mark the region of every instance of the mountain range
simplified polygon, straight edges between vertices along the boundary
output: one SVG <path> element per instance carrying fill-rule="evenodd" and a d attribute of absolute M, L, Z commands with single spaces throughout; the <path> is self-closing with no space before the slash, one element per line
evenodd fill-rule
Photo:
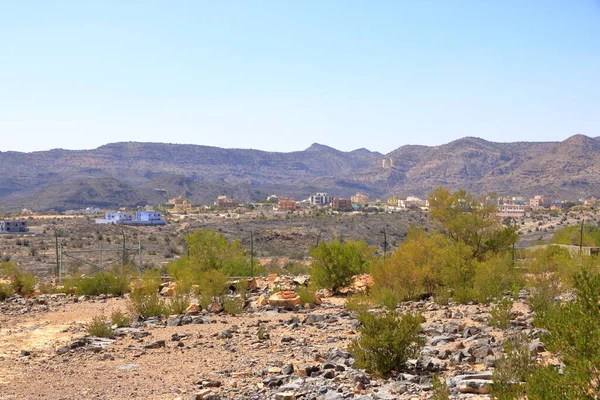
<path fill-rule="evenodd" d="M 129 142 L 112 143 L 90 150 L 69 150 L 57 149 L 27 153 L 9 151 L 0 153 L 0 210 L 13 211 L 28 208 L 38 211 L 53 209 L 58 211 L 93 206 L 109 208 L 163 203 L 169 198 L 184 194 L 195 203 L 210 204 L 222 193 L 244 201 L 264 199 L 269 193 L 303 199 L 316 192 L 327 192 L 334 196 L 347 198 L 357 192 L 363 192 L 373 198 L 382 198 L 394 194 L 404 197 L 410 195 L 425 196 L 439 185 L 454 189 L 463 188 L 476 195 L 493 191 L 500 195 L 528 195 L 541 194 L 554 198 L 576 198 L 600 195 L 600 139 L 577 134 L 561 142 L 531 142 L 497 143 L 474 137 L 467 137 L 439 146 L 405 145 L 387 154 L 362 149 L 346 152 L 315 143 L 305 150 L 286 153 L 244 149 L 228 149 L 197 145 Z"/>

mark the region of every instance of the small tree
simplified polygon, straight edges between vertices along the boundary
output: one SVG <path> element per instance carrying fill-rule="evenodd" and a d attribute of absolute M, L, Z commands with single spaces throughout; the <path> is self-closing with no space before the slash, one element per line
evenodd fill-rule
<path fill-rule="evenodd" d="M 358 329 L 361 334 L 361 338 L 353 340 L 348 349 L 355 359 L 357 367 L 362 368 L 369 372 L 387 376 L 393 371 L 402 371 L 408 359 L 416 357 L 424 344 L 424 339 L 419 336 L 422 317 L 418 315 L 404 314 L 400 316 L 395 312 L 388 312 L 379 316 L 368 312 L 358 314 L 358 319 L 362 324 Z"/>
<path fill-rule="evenodd" d="M 375 249 L 369 246 L 363 241 L 348 241 L 343 243 L 336 239 L 328 243 L 322 242 L 316 247 L 310 248 L 310 254 L 313 258 L 311 277 L 317 286 L 332 289 L 335 293 L 341 288 L 351 284 L 353 276 L 367 271 L 374 253 Z"/>

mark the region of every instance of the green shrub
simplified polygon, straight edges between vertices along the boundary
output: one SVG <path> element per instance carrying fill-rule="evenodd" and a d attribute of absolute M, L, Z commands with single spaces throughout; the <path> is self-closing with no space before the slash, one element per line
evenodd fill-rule
<path fill-rule="evenodd" d="M 164 300 L 159 295 L 159 290 L 161 282 L 160 275 L 160 271 L 154 271 L 146 270 L 144 274 L 143 278 L 132 282 L 132 290 L 130 295 L 130 299 L 128 307 L 132 314 L 145 318 L 167 314 L 168 310 L 167 305 Z"/>
<path fill-rule="evenodd" d="M 24 272 L 13 262 L 8 261 L 0 263 L 0 272 L 1 274 L 10 278 L 13 291 L 23 296 L 30 296 L 34 294 L 38 280 L 32 272 Z"/>
<path fill-rule="evenodd" d="M 154 294 L 132 295 L 128 306 L 131 313 L 145 319 L 151 317 L 164 315 L 169 313 L 168 307 L 164 300 L 160 297 L 158 293 L 152 293 Z"/>
<path fill-rule="evenodd" d="M 125 313 L 120 310 L 114 310 L 111 314 L 111 325 L 114 325 L 118 327 L 125 327 L 129 325 L 130 321 L 130 317 Z"/>
<path fill-rule="evenodd" d="M 244 301 L 241 297 L 225 296 L 223 300 L 223 308 L 225 312 L 231 315 L 237 315 L 243 312 Z"/>
<path fill-rule="evenodd" d="M 316 300 L 316 294 L 314 289 L 304 286 L 300 286 L 296 287 L 295 291 L 301 299 L 304 304 L 308 303 L 309 304 L 314 304 Z"/>
<path fill-rule="evenodd" d="M 475 293 L 475 300 L 480 303 L 485 303 L 498 298 L 502 298 L 505 293 L 524 286 L 524 281 L 523 272 L 513 265 L 511 254 L 506 254 L 503 256 L 496 256 L 482 262 L 477 263 L 475 269 L 475 275 L 473 281 L 473 286 Z"/>
<path fill-rule="evenodd" d="M 498 302 L 491 307 L 490 312 L 490 319 L 489 321 L 490 325 L 495 327 L 499 329 L 507 329 L 510 325 L 510 312 L 513 305 L 513 301 L 509 298 L 504 298 Z"/>
<path fill-rule="evenodd" d="M 226 292 L 228 287 L 228 278 L 220 271 L 213 269 L 202 272 L 198 281 L 198 294 L 202 308 L 205 309 L 217 298 L 221 298 Z"/>
<path fill-rule="evenodd" d="M 372 299 L 365 295 L 359 294 L 355 294 L 348 298 L 345 303 L 345 308 L 349 311 L 359 314 L 366 312 L 374 306 Z"/>
<path fill-rule="evenodd" d="M 0 286 L 0 301 L 2 301 L 8 298 L 14 294 L 14 291 L 11 285 L 7 283 L 1 283 Z"/>
<path fill-rule="evenodd" d="M 316 247 L 310 248 L 310 254 L 313 258 L 311 279 L 318 287 L 330 289 L 335 292 L 351 283 L 353 276 L 368 271 L 369 265 L 375 249 L 370 247 L 363 241 L 349 241 L 342 243 L 337 238 L 330 242 L 322 242 Z"/>
<path fill-rule="evenodd" d="M 102 314 L 101 316 L 96 316 L 91 319 L 93 320 L 84 326 L 89 336 L 102 337 L 107 338 L 113 336 L 113 331 L 107 323 L 105 318 Z"/>
<path fill-rule="evenodd" d="M 538 315 L 534 321 L 537 326 L 547 329 L 550 333 L 541 337 L 547 349 L 552 352 L 559 355 L 564 366 L 563 371 L 559 373 L 554 366 L 539 366 L 533 370 L 532 376 L 527 385 L 527 395 L 529 399 L 557 398 L 568 399 L 593 399 L 597 397 L 600 387 L 599 377 L 600 361 L 600 319 L 598 315 L 600 286 L 600 275 L 591 273 L 584 269 L 575 275 L 573 280 L 576 293 L 576 301 L 564 304 L 554 303 L 549 306 L 544 313 Z"/>
<path fill-rule="evenodd" d="M 528 338 L 522 334 L 513 337 L 506 341 L 504 345 L 505 352 L 497 362 L 493 374 L 493 383 L 491 389 L 491 398 L 499 400 L 506 400 L 519 399 L 523 397 L 526 391 L 523 383 L 529 380 L 532 370 L 536 366 L 528 345 Z"/>
<path fill-rule="evenodd" d="M 168 312 L 171 314 L 183 314 L 190 304 L 190 296 L 187 294 L 176 293 L 174 296 L 170 297 L 168 304 Z"/>
<path fill-rule="evenodd" d="M 104 271 L 99 271 L 90 277 L 82 278 L 78 280 L 75 292 L 78 295 L 96 296 L 102 294 L 106 295 L 110 294 L 118 296 L 121 296 L 129 291 L 130 277 L 126 274 L 115 274 L 114 272 Z"/>
<path fill-rule="evenodd" d="M 443 377 L 439 376 L 433 376 L 432 383 L 433 400 L 450 400 L 450 390 L 447 385 L 446 381 Z"/>
<path fill-rule="evenodd" d="M 359 330 L 361 337 L 352 341 L 348 349 L 353 355 L 356 361 L 356 366 L 372 373 L 387 375 L 394 371 L 402 371 L 405 367 L 406 361 L 410 358 L 416 357 L 424 343 L 424 339 L 419 336 L 422 318 L 420 315 L 404 314 L 400 316 L 395 312 L 387 312 L 381 315 L 375 315 L 365 311 L 357 316 L 361 324 Z"/>

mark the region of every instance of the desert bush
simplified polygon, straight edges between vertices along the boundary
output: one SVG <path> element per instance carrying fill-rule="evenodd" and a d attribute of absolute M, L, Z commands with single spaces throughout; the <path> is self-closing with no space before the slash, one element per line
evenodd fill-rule
<path fill-rule="evenodd" d="M 202 272 L 198 281 L 198 285 L 197 294 L 199 297 L 202 308 L 206 309 L 209 304 L 211 304 L 214 299 L 219 299 L 226 293 L 228 286 L 228 277 L 221 272 L 213 269 Z"/>
<path fill-rule="evenodd" d="M 89 277 L 81 278 L 77 283 L 75 291 L 76 295 L 81 295 L 96 296 L 102 294 L 111 294 L 120 296 L 128 292 L 131 278 L 129 274 L 123 273 L 104 271 L 100 271 Z"/>
<path fill-rule="evenodd" d="M 600 362 L 600 349 L 597 345 L 600 341 L 600 319 L 598 315 L 598 293 L 600 293 L 600 275 L 591 273 L 586 268 L 575 274 L 573 281 L 576 294 L 575 301 L 567 303 L 554 303 L 549 306 L 545 313 L 538 315 L 534 321 L 537 326 L 547 329 L 550 333 L 541 337 L 548 350 L 559 355 L 563 365 L 563 370 L 559 371 L 553 366 L 539 366 L 534 369 L 527 385 L 527 397 L 532 400 L 552 398 L 571 399 L 595 399 L 600 388 L 599 374 Z"/>
<path fill-rule="evenodd" d="M 519 288 L 524 287 L 525 281 L 522 271 L 514 266 L 512 260 L 512 256 L 508 253 L 492 257 L 482 262 L 477 262 L 475 266 L 475 273 L 473 281 L 474 295 L 474 300 L 480 303 L 486 303 L 495 299 L 502 298 L 506 292 L 511 292 Z"/>
<path fill-rule="evenodd" d="M 9 261 L 0 263 L 0 274 L 9 277 L 13 291 L 23 296 L 30 296 L 34 294 L 36 285 L 38 281 L 34 274 L 31 272 L 24 272 L 14 263 Z"/>
<path fill-rule="evenodd" d="M 0 301 L 2 301 L 8 298 L 14 294 L 14 291 L 11 285 L 7 283 L 0 283 Z"/>
<path fill-rule="evenodd" d="M 289 261 L 284 265 L 284 269 L 290 274 L 295 276 L 307 274 L 310 274 L 311 269 L 310 266 L 302 263 L 301 262 Z"/>
<path fill-rule="evenodd" d="M 497 362 L 493 374 L 493 383 L 491 389 L 491 398 L 499 400 L 510 400 L 523 398 L 527 388 L 523 384 L 528 380 L 535 365 L 534 360 L 529 349 L 527 335 L 520 334 L 510 338 L 505 342 L 504 347 L 505 352 Z"/>
<path fill-rule="evenodd" d="M 106 323 L 106 319 L 104 315 L 99 315 L 101 316 L 96 316 L 92 318 L 91 322 L 87 323 L 85 326 L 86 331 L 90 336 L 101 337 L 107 338 L 112 336 L 113 332 L 109 325 Z"/>
<path fill-rule="evenodd" d="M 130 318 L 127 314 L 120 310 L 114 310 L 111 314 L 110 318 L 111 322 L 111 326 L 112 325 L 119 327 L 124 327 L 128 326 L 130 322 Z"/>
<path fill-rule="evenodd" d="M 295 291 L 301 299 L 304 304 L 308 303 L 309 304 L 314 304 L 316 300 L 316 293 L 314 289 L 315 288 L 311 288 L 304 286 L 300 286 L 296 287 Z"/>
<path fill-rule="evenodd" d="M 225 312 L 231 315 L 235 315 L 239 314 L 243 311 L 244 301 L 242 297 L 236 296 L 225 296 L 223 299 L 223 308 Z"/>
<path fill-rule="evenodd" d="M 132 289 L 130 295 L 130 299 L 128 307 L 132 314 L 145 318 L 167 314 L 168 312 L 167 306 L 164 300 L 159 295 L 159 290 L 161 282 L 159 271 L 147 270 L 142 278 L 132 282 Z"/>
<path fill-rule="evenodd" d="M 168 312 L 171 314 L 183 314 L 190 304 L 190 296 L 186 293 L 177 293 L 169 299 L 168 304 Z"/>
<path fill-rule="evenodd" d="M 445 379 L 441 376 L 433 376 L 432 383 L 432 390 L 433 400 L 449 400 L 451 392 L 447 384 Z"/>
<path fill-rule="evenodd" d="M 363 241 L 348 241 L 343 243 L 336 239 L 329 242 L 322 242 L 316 247 L 310 248 L 310 253 L 313 258 L 311 280 L 319 287 L 330 289 L 335 292 L 351 283 L 353 276 L 368 271 L 369 265 L 376 249 L 370 247 Z"/>
<path fill-rule="evenodd" d="M 387 375 L 394 371 L 403 371 L 407 360 L 416 356 L 424 344 L 424 339 L 419 336 L 422 318 L 420 315 L 404 314 L 400 316 L 395 312 L 388 312 L 378 315 L 364 311 L 356 317 L 362 323 L 358 329 L 361 334 L 360 338 L 352 341 L 348 349 L 353 355 L 356 361 L 356 366 L 372 373 Z"/>
<path fill-rule="evenodd" d="M 504 298 L 491 306 L 490 313 L 490 319 L 489 321 L 490 325 L 495 327 L 499 329 L 507 329 L 510 325 L 510 312 L 512 308 L 513 304 L 512 299 L 508 298 Z"/>
<path fill-rule="evenodd" d="M 365 312 L 374 306 L 373 300 L 369 297 L 365 295 L 361 294 L 355 294 L 348 298 L 345 303 L 345 308 L 349 311 L 354 312 L 360 314 Z"/>

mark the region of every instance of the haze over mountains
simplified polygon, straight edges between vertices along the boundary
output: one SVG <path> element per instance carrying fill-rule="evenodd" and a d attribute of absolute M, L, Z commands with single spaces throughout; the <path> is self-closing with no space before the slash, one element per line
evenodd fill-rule
<path fill-rule="evenodd" d="M 5 211 L 15 211 L 25 207 L 35 210 L 64 210 L 89 206 L 112 207 L 163 203 L 168 198 L 182 194 L 197 203 L 212 203 L 220 193 L 232 196 L 243 202 L 264 199 L 269 193 L 303 199 L 317 191 L 327 192 L 337 197 L 348 197 L 358 191 L 377 197 L 385 198 L 391 194 L 425 196 L 440 185 L 454 189 L 463 188 L 478 195 L 494 190 L 500 195 L 526 195 L 542 194 L 557 198 L 575 198 L 600 195 L 600 139 L 577 134 L 561 142 L 534 142 L 496 143 L 473 137 L 468 137 L 435 147 L 411 145 L 403 146 L 385 155 L 364 149 L 344 152 L 317 143 L 302 151 L 282 153 L 242 149 L 226 149 L 206 146 L 133 142 L 111 143 L 92 150 L 66 150 L 58 149 L 30 153 L 0 152 L 0 208 Z"/>

